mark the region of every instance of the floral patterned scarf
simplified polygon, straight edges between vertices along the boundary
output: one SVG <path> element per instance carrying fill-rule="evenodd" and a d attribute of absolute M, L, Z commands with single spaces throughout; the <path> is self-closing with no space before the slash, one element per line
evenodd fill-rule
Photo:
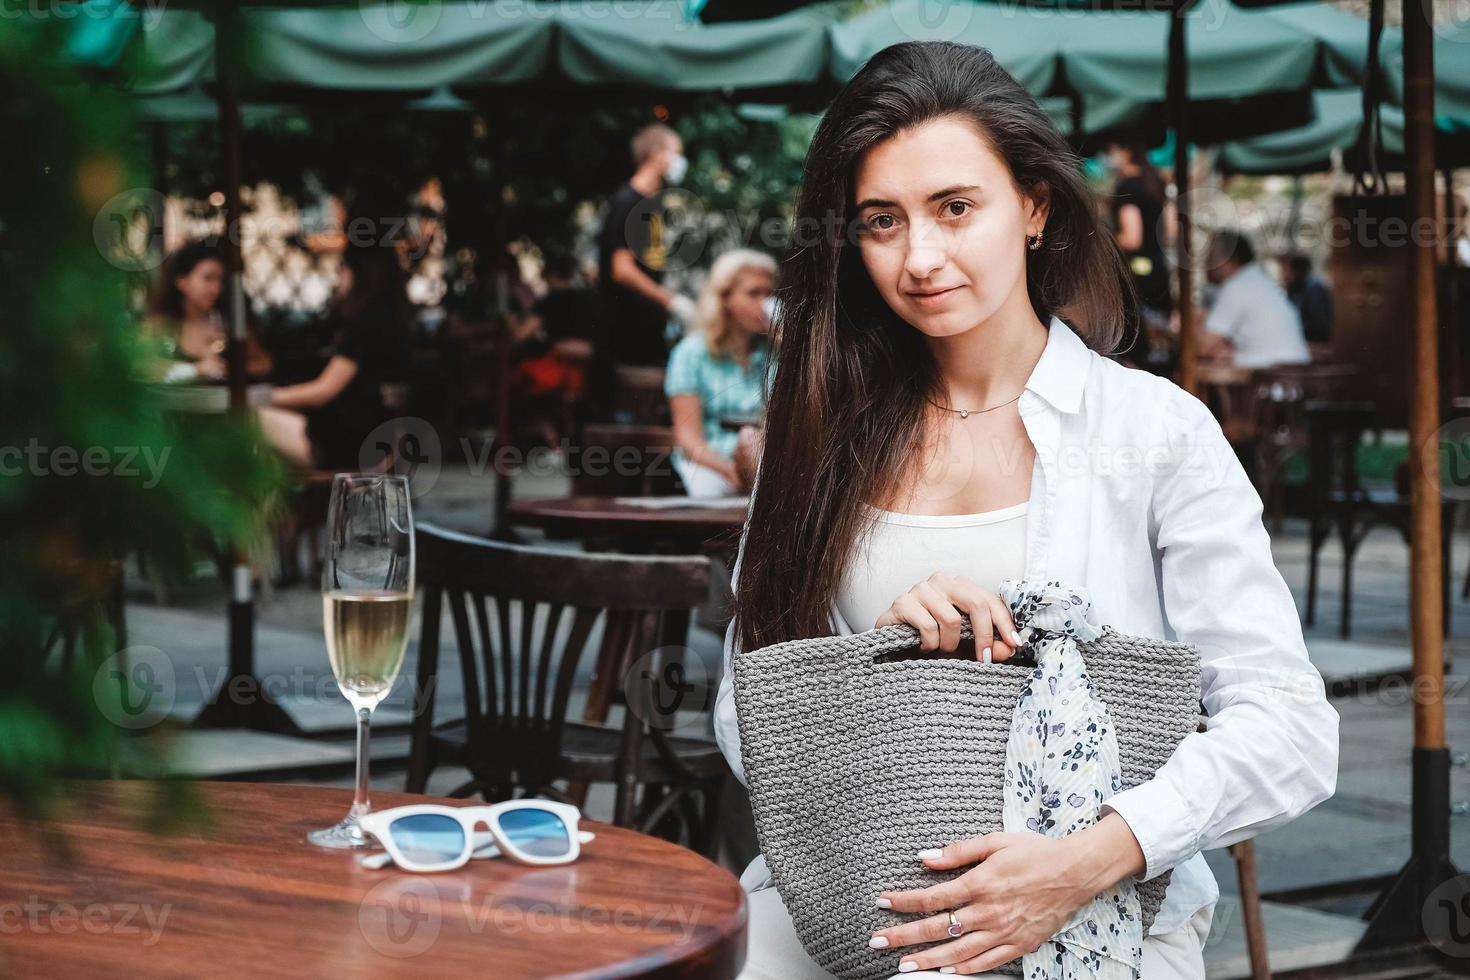
<path fill-rule="evenodd" d="M 1097 822 L 1101 802 L 1123 789 L 1114 723 L 1105 703 L 1094 689 L 1077 646 L 1101 636 L 1104 630 L 1094 621 L 1088 592 L 1052 581 L 1040 583 L 1007 579 L 1000 583 L 1000 597 L 1007 602 L 1024 643 L 1034 650 L 1038 666 L 1027 679 L 1016 705 L 1006 750 L 1003 825 L 1007 832 L 1030 831 L 1058 839 Z M 1133 878 L 1126 878 L 1081 907 L 1055 936 L 1022 958 L 1024 980 L 1137 980 L 1141 966 L 1143 933 L 1140 906 Z"/>

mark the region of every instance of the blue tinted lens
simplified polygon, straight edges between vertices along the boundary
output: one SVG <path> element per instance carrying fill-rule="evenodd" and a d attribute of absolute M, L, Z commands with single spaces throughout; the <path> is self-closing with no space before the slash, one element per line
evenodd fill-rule
<path fill-rule="evenodd" d="M 553 858 L 564 857 L 571 852 L 571 843 L 567 828 L 561 817 L 549 810 L 538 808 L 521 808 L 502 813 L 499 818 L 501 830 L 515 849 L 526 856 L 542 858 Z"/>
<path fill-rule="evenodd" d="M 417 814 L 398 818 L 389 825 L 389 832 L 395 844 L 408 860 L 426 864 L 435 864 L 457 858 L 464 851 L 465 838 L 464 831 L 460 823 L 452 817 L 442 814 Z"/>

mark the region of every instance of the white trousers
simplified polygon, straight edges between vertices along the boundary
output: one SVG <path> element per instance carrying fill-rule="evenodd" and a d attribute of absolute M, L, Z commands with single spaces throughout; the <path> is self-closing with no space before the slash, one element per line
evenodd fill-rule
<path fill-rule="evenodd" d="M 776 888 L 772 886 L 748 893 L 749 912 L 747 957 L 745 966 L 736 980 L 831 980 L 832 976 L 809 957 L 802 946 Z M 1203 952 L 1215 906 L 1211 904 L 1199 910 L 1180 927 L 1169 932 L 1145 937 L 1140 980 L 1205 980 Z M 907 973 L 895 973 L 890 980 L 914 980 L 918 978 L 946 978 L 960 974 L 942 974 L 935 970 L 920 970 Z M 988 972 L 967 976 L 999 980 L 1016 980 L 1005 974 Z"/>
<path fill-rule="evenodd" d="M 740 491 L 738 487 L 717 471 L 685 458 L 681 452 L 674 452 L 671 458 L 674 466 L 685 487 L 688 496 L 694 498 L 711 498 L 737 495 Z"/>

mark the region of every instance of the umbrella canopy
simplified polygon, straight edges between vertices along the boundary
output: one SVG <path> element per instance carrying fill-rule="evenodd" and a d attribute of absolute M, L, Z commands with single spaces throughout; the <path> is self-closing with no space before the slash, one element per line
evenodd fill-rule
<path fill-rule="evenodd" d="M 839 82 L 849 80 L 876 52 L 897 43 L 914 40 L 947 40 L 989 49 L 998 62 L 1031 92 L 1039 96 L 1053 93 L 1057 80 L 1060 52 L 1066 39 L 1041 29 L 1040 17 L 1053 21 L 1054 10 L 965 2 L 941 7 L 942 15 L 935 19 L 936 6 L 923 0 L 897 0 L 832 26 L 830 72 Z"/>
<path fill-rule="evenodd" d="M 1435 79 L 1435 114 L 1438 127 L 1443 130 L 1470 130 L 1470 23 L 1463 23 L 1456 26 L 1437 28 L 1433 48 Z M 1384 59 L 1386 67 L 1389 94 L 1393 101 L 1401 104 L 1403 100 L 1403 52 L 1401 47 L 1386 53 Z"/>
<path fill-rule="evenodd" d="M 589 16 L 576 6 L 559 5 L 557 60 L 560 71 L 574 82 L 585 84 L 624 84 L 680 90 L 722 90 L 814 85 L 822 81 L 828 58 L 828 28 L 840 17 L 838 3 L 820 3 L 767 19 L 709 24 L 684 20 L 680 3 L 658 1 L 640 9 L 640 16 Z M 589 9 L 618 11 L 618 5 L 595 5 Z"/>
<path fill-rule="evenodd" d="M 1349 153 L 1356 144 L 1364 119 L 1361 93 L 1352 90 L 1314 92 L 1315 120 L 1307 126 L 1223 144 L 1217 157 L 1218 166 L 1227 172 L 1258 174 L 1290 174 L 1315 172 L 1331 168 L 1333 151 Z M 1383 105 L 1380 109 L 1384 150 L 1393 157 L 1400 157 L 1403 150 L 1403 113 L 1399 108 Z"/>
<path fill-rule="evenodd" d="M 141 96 L 180 92 L 213 78 L 215 36 L 213 25 L 202 12 L 186 10 L 142 10 L 122 0 L 116 0 L 110 8 L 95 4 L 89 5 L 89 16 L 77 18 L 67 46 L 68 57 L 76 64 L 120 71 L 128 90 Z"/>
<path fill-rule="evenodd" d="M 706 24 L 690 19 L 679 0 L 653 0 L 638 4 L 498 5 L 466 1 L 411 6 L 370 4 L 293 9 L 253 7 L 240 10 L 243 80 L 253 88 L 377 91 L 421 91 L 541 82 L 643 87 L 683 91 L 771 90 L 826 84 L 829 25 L 838 18 L 838 3 L 818 4 L 765 20 Z M 118 0 L 108 15 L 88 18 L 72 38 L 71 55 L 79 63 L 124 70 L 130 91 L 150 95 L 184 90 L 214 80 L 214 27 L 202 12 L 184 9 L 143 10 Z"/>
<path fill-rule="evenodd" d="M 516 6 L 524 14 L 514 17 L 494 16 L 495 5 L 445 3 L 419 5 L 369 5 L 290 10 L 250 9 L 241 13 L 245 43 L 243 71 L 249 83 L 340 90 L 418 90 L 450 85 L 516 84 L 542 75 L 553 61 L 555 13 L 540 13 L 533 3 Z"/>
<path fill-rule="evenodd" d="M 964 2 L 944 6 L 940 14 L 922 0 L 898 0 L 833 27 L 832 71 L 840 81 L 849 78 L 869 57 L 890 44 L 913 39 L 945 39 L 985 47 L 1033 93 L 1042 96 L 1076 92 L 1084 97 L 1083 127 L 1088 133 L 1106 129 L 1131 116 L 1146 117 L 1143 107 L 1167 100 L 1169 14 L 1151 10 L 1115 10 Z M 1367 25 L 1364 19 L 1320 4 L 1248 11 L 1227 0 L 1201 0 L 1186 13 L 1193 142 L 1210 142 L 1301 125 L 1311 120 L 1310 89 L 1357 84 L 1367 60 Z M 1398 34 L 1385 32 L 1385 50 L 1398 50 Z M 1108 117 L 1096 123 L 1090 117 L 1095 107 Z"/>

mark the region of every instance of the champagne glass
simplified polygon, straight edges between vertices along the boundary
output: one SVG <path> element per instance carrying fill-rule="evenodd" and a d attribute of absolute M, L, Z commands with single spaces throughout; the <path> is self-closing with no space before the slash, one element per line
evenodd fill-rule
<path fill-rule="evenodd" d="M 414 575 L 414 536 L 407 477 L 391 475 L 338 474 L 333 482 L 326 533 L 322 586 L 324 626 L 329 657 L 339 688 L 357 713 L 356 790 L 351 810 L 340 824 L 307 834 L 312 842 L 325 847 L 349 848 L 364 847 L 369 843 L 358 820 L 371 809 L 368 797 L 368 743 L 371 713 L 390 691 L 402 665 L 407 644 Z"/>

